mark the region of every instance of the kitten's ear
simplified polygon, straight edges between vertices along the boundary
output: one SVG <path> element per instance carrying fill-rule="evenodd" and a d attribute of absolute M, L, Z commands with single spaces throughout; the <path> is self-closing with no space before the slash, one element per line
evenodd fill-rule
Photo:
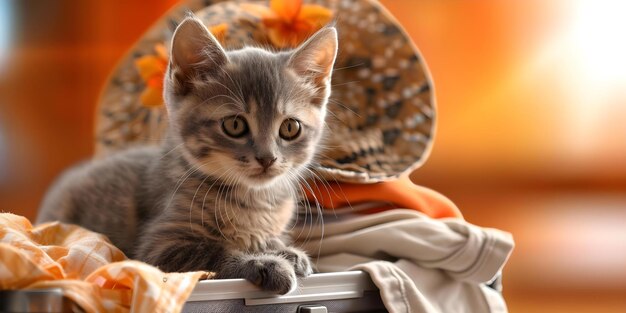
<path fill-rule="evenodd" d="M 295 50 L 289 60 L 289 66 L 296 71 L 299 76 L 309 77 L 317 85 L 323 85 L 327 83 L 333 68 L 337 52 L 338 43 L 337 40 L 337 30 L 333 27 L 324 27 L 312 36 L 298 48 Z"/>
<path fill-rule="evenodd" d="M 172 41 L 171 56 L 171 73 L 178 84 L 186 85 L 189 80 L 195 77 L 202 72 L 209 72 L 213 70 L 217 70 L 227 62 L 227 57 L 225 52 L 218 41 L 208 30 L 200 20 L 194 17 L 188 17 L 179 24 L 174 33 Z"/>

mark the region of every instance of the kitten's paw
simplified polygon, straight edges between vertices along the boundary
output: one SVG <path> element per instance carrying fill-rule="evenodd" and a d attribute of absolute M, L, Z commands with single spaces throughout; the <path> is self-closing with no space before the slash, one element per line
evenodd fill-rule
<path fill-rule="evenodd" d="M 244 277 L 248 280 L 266 290 L 273 291 L 281 294 L 285 294 L 295 289 L 297 285 L 296 276 L 293 265 L 286 259 L 272 255 L 259 255 L 261 256 L 256 256 L 247 261 L 242 269 Z"/>
<path fill-rule="evenodd" d="M 306 277 L 312 274 L 313 270 L 310 259 L 307 254 L 303 251 L 297 248 L 291 247 L 286 247 L 277 251 L 277 255 L 278 255 L 288 260 L 292 265 L 297 276 L 300 277 Z"/>

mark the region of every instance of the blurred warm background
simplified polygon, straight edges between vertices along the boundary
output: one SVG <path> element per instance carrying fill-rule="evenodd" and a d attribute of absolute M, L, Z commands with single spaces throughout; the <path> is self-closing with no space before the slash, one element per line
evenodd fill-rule
<path fill-rule="evenodd" d="M 513 232 L 518 245 L 505 271 L 505 296 L 513 312 L 626 312 L 626 36 L 626 2 L 605 0 L 445 1 L 382 1 L 403 24 L 420 49 L 432 73 L 438 105 L 437 139 L 430 160 L 412 176 L 416 182 L 443 192 L 459 205 L 470 222 Z M 0 0 L 0 209 L 34 218 L 39 201 L 50 183 L 64 168 L 91 155 L 94 106 L 100 88 L 118 59 L 149 26 L 177 1 L 167 0 L 140 1 Z"/>

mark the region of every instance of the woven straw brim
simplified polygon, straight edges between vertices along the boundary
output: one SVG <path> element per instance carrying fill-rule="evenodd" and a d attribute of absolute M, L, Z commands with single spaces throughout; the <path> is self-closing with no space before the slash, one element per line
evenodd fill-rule
<path fill-rule="evenodd" d="M 320 150 L 315 171 L 325 179 L 357 183 L 370 183 L 391 179 L 415 169 L 425 161 L 431 149 L 434 129 L 435 113 L 432 88 L 426 68 L 417 49 L 400 25 L 378 2 L 371 0 L 311 1 L 334 11 L 339 37 L 339 51 L 332 79 L 332 88 L 324 147 Z M 102 155 L 138 143 L 156 143 L 164 136 L 167 121 L 165 108 L 146 108 L 140 104 L 139 95 L 145 87 L 133 64 L 136 57 L 153 53 L 155 44 L 169 42 L 172 26 L 182 19 L 186 8 L 192 10 L 208 27 L 224 23 L 228 25 L 223 42 L 228 50 L 248 45 L 264 45 L 267 37 L 258 18 L 241 9 L 240 1 L 230 1 L 205 5 L 204 1 L 192 1 L 185 7 L 176 8 L 154 26 L 139 42 L 118 66 L 102 93 L 97 125 L 97 152 Z"/>

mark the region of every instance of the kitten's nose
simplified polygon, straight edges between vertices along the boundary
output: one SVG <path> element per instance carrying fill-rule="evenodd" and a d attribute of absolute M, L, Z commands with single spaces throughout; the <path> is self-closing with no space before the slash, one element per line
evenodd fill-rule
<path fill-rule="evenodd" d="M 260 157 L 262 158 L 256 157 L 257 162 L 266 170 L 278 159 L 275 157 Z"/>

